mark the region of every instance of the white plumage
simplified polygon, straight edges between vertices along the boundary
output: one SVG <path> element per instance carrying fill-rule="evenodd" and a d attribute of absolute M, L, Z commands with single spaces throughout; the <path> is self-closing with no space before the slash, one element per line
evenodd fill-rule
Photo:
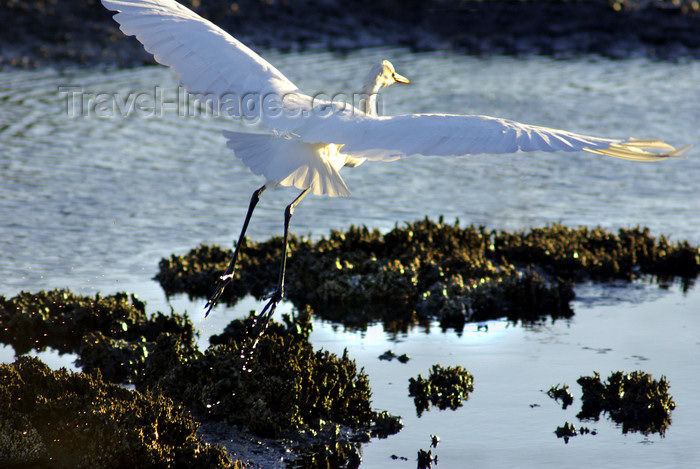
<path fill-rule="evenodd" d="M 255 174 L 263 175 L 270 185 L 293 186 L 303 190 L 309 188 L 316 194 L 349 196 L 349 192 L 338 172 L 343 165 L 356 166 L 366 159 L 389 161 L 411 155 L 460 155 L 486 153 L 511 153 L 519 151 L 587 151 L 636 161 L 653 161 L 677 155 L 688 147 L 678 150 L 662 141 L 630 139 L 626 141 L 599 138 L 484 116 L 420 114 L 385 117 L 374 114 L 374 98 L 378 90 L 395 82 L 408 83 L 406 79 L 395 73 L 392 65 L 387 60 L 372 69 L 363 90 L 370 100 L 366 109 L 331 107 L 331 103 L 316 99 L 302 92 L 278 70 L 229 34 L 173 0 L 101 0 L 106 8 L 120 12 L 114 17 L 125 34 L 135 36 L 159 63 L 172 67 L 188 91 L 218 103 L 231 117 L 259 120 L 275 132 L 266 137 L 226 131 L 228 145 Z M 251 111 L 244 104 L 255 105 Z"/>
<path fill-rule="evenodd" d="M 338 171 L 345 163 L 345 158 L 338 150 L 338 145 L 319 143 L 307 143 L 295 138 L 282 136 L 224 131 L 224 135 L 228 140 L 227 144 L 254 174 L 265 175 L 269 183 L 300 188 L 311 188 L 313 193 L 317 195 L 326 194 L 330 196 L 350 196 L 349 191 Z M 269 176 L 276 175 L 275 179 Z"/>

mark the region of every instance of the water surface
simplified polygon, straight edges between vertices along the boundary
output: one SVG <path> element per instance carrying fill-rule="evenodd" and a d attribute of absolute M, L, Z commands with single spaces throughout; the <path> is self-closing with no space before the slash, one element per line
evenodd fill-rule
<path fill-rule="evenodd" d="M 414 467 L 417 449 L 428 449 L 430 433 L 442 437 L 437 450 L 440 468 L 537 466 L 548 467 L 591 461 L 597 466 L 690 467 L 700 461 L 695 442 L 700 416 L 700 339 L 700 296 L 695 288 L 684 294 L 676 284 L 663 290 L 653 283 L 581 287 L 573 319 L 523 328 L 499 321 L 488 323 L 488 331 L 468 328 L 462 333 L 415 330 L 401 337 L 390 337 L 375 325 L 365 333 L 345 332 L 331 324 L 315 322 L 314 345 L 340 353 L 345 346 L 371 377 L 375 406 L 403 416 L 406 427 L 400 434 L 363 446 L 364 468 Z M 68 116 L 66 86 L 92 94 L 111 93 L 124 97 L 161 90 L 166 99 L 174 99 L 178 92 L 173 73 L 159 67 L 132 69 L 6 71 L 0 76 L 0 294 L 11 297 L 20 291 L 67 287 L 84 294 L 130 291 L 148 302 L 148 311 L 187 310 L 203 331 L 202 346 L 210 333 L 218 333 L 229 320 L 261 305 L 249 299 L 230 309 L 219 307 L 207 322 L 202 321 L 202 304 L 178 297 L 168 300 L 153 279 L 159 259 L 204 243 L 230 245 L 241 224 L 251 192 L 264 182 L 250 173 L 225 146 L 219 131 L 236 124 L 212 117 L 181 117 L 173 108 L 153 117 L 146 112 L 110 115 L 104 107 L 88 116 Z M 647 226 L 656 234 L 700 244 L 700 161 L 694 148 L 687 157 L 656 164 L 638 164 L 582 153 L 495 155 L 456 158 L 418 157 L 391 163 L 371 163 L 341 172 L 354 196 L 347 198 L 308 197 L 299 207 L 291 224 L 294 232 L 318 237 L 353 224 L 390 230 L 396 223 L 443 215 L 447 221 L 517 230 L 556 222 L 608 228 Z M 392 87 L 383 94 L 385 113 L 431 112 L 484 114 L 605 137 L 661 138 L 675 145 L 700 144 L 700 63 L 675 64 L 637 60 L 622 61 L 491 58 L 483 59 L 446 54 L 415 55 L 397 51 L 369 51 L 339 57 L 328 54 L 266 54 L 286 76 L 309 92 L 355 92 L 372 62 L 388 57 L 413 85 Z M 567 420 L 574 423 L 581 392 L 574 380 L 587 373 L 637 369 L 668 377 L 677 406 L 667 437 L 624 434 L 606 419 L 590 425 L 599 435 L 575 437 L 566 445 L 552 433 Z M 426 374 L 433 363 L 464 366 L 475 375 L 475 392 L 458 411 L 428 412 L 418 419 L 407 391 L 408 377 Z M 296 196 L 295 190 L 266 191 L 249 230 L 249 237 L 261 241 L 281 232 L 284 206 Z M 541 391 L 568 381 L 578 401 L 564 412 Z M 407 365 L 379 361 L 376 357 L 388 349 L 413 356 Z M 52 366 L 70 365 L 73 357 L 47 355 Z M 11 347 L 0 348 L 0 361 L 13 360 Z M 409 462 L 389 459 L 392 454 L 409 458 Z"/>

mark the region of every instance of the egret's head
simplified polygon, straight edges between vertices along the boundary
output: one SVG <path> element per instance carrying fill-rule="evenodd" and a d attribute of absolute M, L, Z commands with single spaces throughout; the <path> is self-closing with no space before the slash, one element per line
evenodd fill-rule
<path fill-rule="evenodd" d="M 396 72 L 393 65 L 388 60 L 384 60 L 372 68 L 368 77 L 368 81 L 372 81 L 377 87 L 377 89 L 390 86 L 395 83 L 402 83 L 407 84 L 411 82 L 408 79 Z"/>

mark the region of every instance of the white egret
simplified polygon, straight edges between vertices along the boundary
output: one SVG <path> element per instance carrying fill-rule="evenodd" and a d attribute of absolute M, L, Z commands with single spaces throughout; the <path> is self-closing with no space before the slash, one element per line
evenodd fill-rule
<path fill-rule="evenodd" d="M 363 88 L 365 99 L 359 109 L 352 106 L 343 106 L 305 94 L 272 65 L 223 30 L 173 0 L 101 0 L 107 9 L 120 12 L 114 16 L 124 34 L 135 36 L 159 63 L 173 68 L 183 86 L 191 93 L 207 100 L 232 117 L 264 123 L 273 133 L 261 134 L 223 131 L 229 146 L 251 171 L 266 178 L 265 184 L 254 192 L 230 264 L 207 303 L 206 315 L 211 311 L 227 284 L 233 279 L 236 262 L 253 211 L 263 191 L 274 186 L 292 186 L 303 191 L 285 210 L 284 229 L 284 247 L 277 290 L 260 314 L 263 330 L 283 295 L 290 220 L 295 208 L 309 192 L 331 196 L 350 196 L 349 191 L 338 171 L 344 166 L 356 166 L 367 160 L 392 160 L 413 155 L 455 155 L 544 151 L 586 151 L 614 157 L 640 161 L 655 161 L 678 155 L 690 146 L 679 149 L 658 140 L 616 140 L 593 137 L 486 116 L 421 114 L 386 116 L 377 116 L 375 99 L 378 90 L 394 83 L 410 83 L 407 79 L 396 73 L 391 63 L 385 60 L 371 69 Z"/>

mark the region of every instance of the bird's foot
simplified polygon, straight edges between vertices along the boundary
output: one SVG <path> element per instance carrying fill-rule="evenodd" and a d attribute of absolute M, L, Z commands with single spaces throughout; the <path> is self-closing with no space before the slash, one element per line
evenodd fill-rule
<path fill-rule="evenodd" d="M 252 357 L 255 349 L 260 339 L 268 327 L 270 320 L 275 311 L 278 304 L 283 299 L 283 291 L 278 289 L 268 297 L 268 302 L 261 312 L 254 319 L 250 331 L 250 335 L 253 340 L 252 344 L 241 351 L 241 357 L 244 361 L 243 370 L 251 371 L 247 367 L 248 362 Z"/>
<path fill-rule="evenodd" d="M 233 272 L 227 272 L 219 278 L 216 289 L 212 295 L 209 298 L 205 306 L 205 319 L 216 304 L 228 284 L 232 281 L 234 276 Z"/>
<path fill-rule="evenodd" d="M 277 303 L 283 299 L 285 295 L 283 290 L 282 290 L 278 289 L 265 295 L 260 298 L 264 300 L 268 300 L 268 306 L 273 300 Z M 268 307 L 267 306 L 266 304 L 266 308 L 262 309 L 264 310 Z"/>
<path fill-rule="evenodd" d="M 281 289 L 279 289 L 267 296 L 268 302 L 256 319 L 256 323 L 260 323 L 260 326 L 255 328 L 260 331 L 257 333 L 256 340 L 262 335 L 267 328 L 269 321 L 274 313 L 279 302 L 283 299 L 284 293 Z"/>

